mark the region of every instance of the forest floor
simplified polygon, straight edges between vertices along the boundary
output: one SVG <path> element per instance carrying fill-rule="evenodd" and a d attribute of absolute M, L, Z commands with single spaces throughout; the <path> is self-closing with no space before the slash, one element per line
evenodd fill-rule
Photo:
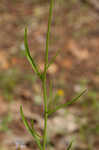
<path fill-rule="evenodd" d="M 48 150 L 66 150 L 66 148 L 72 139 L 74 139 L 73 148 L 75 150 L 99 150 L 99 13 L 86 4 L 71 0 L 67 3 L 63 0 L 55 2 L 53 16 L 51 35 L 49 50 L 49 60 L 59 49 L 60 53 L 48 71 L 48 86 L 49 84 L 49 80 L 53 80 L 53 94 L 54 100 L 57 96 L 61 99 L 56 99 L 55 103 L 63 103 L 72 98 L 87 87 L 88 91 L 84 96 L 82 96 L 78 102 L 66 109 L 62 109 L 49 118 L 48 123 Z M 1 0 L 0 5 L 0 150 L 17 150 L 17 148 L 20 144 L 22 150 L 32 150 L 37 148 L 31 137 L 26 130 L 21 119 L 19 108 L 21 104 L 23 106 L 24 112 L 28 120 L 33 119 L 35 128 L 42 134 L 43 122 L 43 101 L 41 84 L 32 70 L 25 56 L 24 45 L 24 29 L 26 25 L 28 28 L 28 40 L 32 55 L 41 69 L 43 69 L 44 62 L 45 42 L 48 17 L 48 9 L 49 5 L 48 3 L 30 0 Z"/>

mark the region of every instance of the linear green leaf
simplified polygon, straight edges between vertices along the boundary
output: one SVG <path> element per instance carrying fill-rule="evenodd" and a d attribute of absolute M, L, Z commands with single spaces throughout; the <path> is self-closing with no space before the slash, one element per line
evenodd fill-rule
<path fill-rule="evenodd" d="M 35 121 L 31 120 L 31 127 L 33 131 L 34 129 L 34 122 Z"/>
<path fill-rule="evenodd" d="M 34 133 L 34 134 L 38 136 L 38 138 L 42 138 L 41 137 L 34 129 L 34 122 L 35 121 L 31 120 L 31 128 Z"/>
<path fill-rule="evenodd" d="M 86 88 L 85 90 L 78 95 L 70 101 L 68 101 L 68 102 L 64 104 L 58 105 L 55 109 L 48 112 L 48 115 L 50 115 L 58 110 L 62 108 L 67 107 L 67 106 L 72 104 L 80 98 L 87 90 Z"/>
<path fill-rule="evenodd" d="M 47 66 L 47 70 L 51 65 L 52 64 L 53 64 L 56 58 L 59 54 L 60 50 L 58 50 L 55 55 L 55 57 L 54 55 Z"/>
<path fill-rule="evenodd" d="M 67 150 L 71 150 L 72 144 L 73 144 L 73 140 L 72 140 L 67 148 Z"/>
<path fill-rule="evenodd" d="M 20 113 L 23 121 L 26 128 L 31 134 L 34 138 L 40 150 L 42 150 L 42 147 L 40 141 L 35 133 L 29 125 L 24 115 L 23 110 L 21 105 L 20 108 Z"/>
<path fill-rule="evenodd" d="M 40 72 L 39 72 L 36 64 L 32 57 L 31 57 L 28 45 L 27 34 L 27 28 L 25 28 L 24 38 L 24 42 L 26 53 L 27 58 L 31 65 L 35 73 L 41 78 L 41 76 Z"/>
<path fill-rule="evenodd" d="M 54 0 L 50 0 L 50 4 L 49 13 L 48 25 L 46 37 L 46 45 L 45 58 L 45 69 L 44 69 L 46 73 L 48 62 L 48 56 L 49 42 L 50 34 L 51 24 L 52 18 L 52 14 L 53 10 L 52 12 L 53 8 L 53 4 Z"/>

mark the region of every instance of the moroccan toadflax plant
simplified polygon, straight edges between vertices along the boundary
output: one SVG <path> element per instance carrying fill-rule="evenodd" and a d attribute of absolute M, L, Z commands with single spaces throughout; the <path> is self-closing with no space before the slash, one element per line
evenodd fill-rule
<path fill-rule="evenodd" d="M 42 137 L 39 136 L 39 132 L 38 134 L 37 132 L 33 127 L 33 122 L 32 120 L 31 125 L 29 124 L 24 115 L 23 110 L 21 105 L 20 110 L 21 116 L 25 126 L 30 133 L 33 137 L 37 145 L 40 150 L 46 150 L 47 136 L 47 126 L 48 116 L 54 113 L 58 110 L 72 104 L 79 99 L 79 97 L 83 95 L 84 94 L 86 90 L 85 90 L 78 95 L 78 96 L 64 104 L 60 104 L 53 109 L 49 109 L 48 105 L 49 105 L 48 101 L 47 90 L 47 79 L 46 77 L 47 71 L 50 66 L 54 61 L 58 53 L 56 53 L 56 54 L 50 61 L 49 63 L 48 60 L 48 55 L 49 41 L 51 25 L 52 16 L 53 4 L 54 0 L 50 0 L 49 16 L 48 23 L 48 27 L 46 37 L 46 42 L 45 57 L 45 61 L 44 68 L 43 72 L 41 72 L 36 63 L 34 59 L 31 57 L 28 45 L 27 36 L 27 28 L 25 28 L 24 38 L 24 42 L 26 54 L 27 58 L 31 65 L 33 70 L 34 70 L 35 73 L 41 81 L 42 85 L 44 101 L 44 126 L 43 133 Z M 67 149 L 68 150 L 70 150 L 72 146 L 72 140 Z M 44 142 L 41 142 L 42 141 Z"/>

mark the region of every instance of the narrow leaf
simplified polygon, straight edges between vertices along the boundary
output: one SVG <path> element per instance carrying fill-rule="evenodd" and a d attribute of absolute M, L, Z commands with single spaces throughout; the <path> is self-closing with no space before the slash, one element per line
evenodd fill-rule
<path fill-rule="evenodd" d="M 35 132 L 33 133 L 39 137 L 37 138 L 41 138 L 41 137 L 34 129 L 34 122 L 35 121 L 31 120 L 31 125 L 32 131 Z"/>
<path fill-rule="evenodd" d="M 49 44 L 50 32 L 51 26 L 52 16 L 53 10 L 52 12 L 53 6 L 53 1 L 55 0 L 50 0 L 50 4 L 49 13 L 48 26 L 46 37 L 46 44 L 45 57 L 45 67 L 44 72 L 46 72 L 48 63 L 48 54 Z"/>
<path fill-rule="evenodd" d="M 34 130 L 35 135 L 40 139 L 43 137 L 41 136 L 35 131 Z"/>
<path fill-rule="evenodd" d="M 47 66 L 47 70 L 51 65 L 52 64 L 53 64 L 56 58 L 59 54 L 60 50 L 59 49 L 56 53 L 56 55 L 52 57 L 52 58 Z"/>
<path fill-rule="evenodd" d="M 29 125 L 24 115 L 22 108 L 22 105 L 20 108 L 20 113 L 23 121 L 26 128 L 31 134 L 34 138 L 37 144 L 40 149 L 41 150 L 42 150 L 41 144 L 38 138 L 35 134 L 35 133 Z"/>
<path fill-rule="evenodd" d="M 41 78 L 41 76 L 40 72 L 39 72 L 36 64 L 32 57 L 31 57 L 28 45 L 27 34 L 27 28 L 25 28 L 24 38 L 24 42 L 26 53 L 27 58 L 31 65 L 35 73 Z"/>
<path fill-rule="evenodd" d="M 31 120 L 31 127 L 33 131 L 34 129 L 34 122 L 35 121 Z"/>
<path fill-rule="evenodd" d="M 71 150 L 72 144 L 73 144 L 73 140 L 72 140 L 67 148 L 67 150 Z"/>
<path fill-rule="evenodd" d="M 80 98 L 87 90 L 86 88 L 85 90 L 78 95 L 70 101 L 67 102 L 67 103 L 59 105 L 53 110 L 52 110 L 47 114 L 49 115 L 53 113 L 62 108 L 67 107 L 67 106 L 72 104 Z"/>

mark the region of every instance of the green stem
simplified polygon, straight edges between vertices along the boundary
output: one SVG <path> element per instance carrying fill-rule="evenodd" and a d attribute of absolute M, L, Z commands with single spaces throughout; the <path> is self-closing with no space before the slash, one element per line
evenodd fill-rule
<path fill-rule="evenodd" d="M 43 88 L 44 102 L 44 129 L 43 142 L 43 150 L 45 150 L 46 146 L 47 136 L 47 121 L 48 117 L 47 110 L 47 96 L 46 83 L 46 73 L 43 81 Z"/>
<path fill-rule="evenodd" d="M 45 70 L 47 70 L 48 60 L 48 54 L 49 42 L 50 32 L 51 24 L 52 16 L 53 2 L 55 0 L 50 0 L 50 4 L 49 13 L 48 26 L 46 37 L 46 46 L 45 59 Z"/>
<path fill-rule="evenodd" d="M 44 101 L 44 127 L 43 142 L 43 150 L 47 149 L 46 148 L 47 138 L 47 123 L 48 115 L 47 111 L 48 113 L 47 99 L 47 88 L 46 77 L 48 62 L 48 50 L 49 44 L 50 30 L 51 26 L 52 12 L 53 4 L 53 0 L 50 0 L 49 16 L 48 23 L 48 28 L 46 38 L 46 44 L 45 59 L 45 63 L 43 77 L 42 83 L 43 87 L 43 91 Z"/>

